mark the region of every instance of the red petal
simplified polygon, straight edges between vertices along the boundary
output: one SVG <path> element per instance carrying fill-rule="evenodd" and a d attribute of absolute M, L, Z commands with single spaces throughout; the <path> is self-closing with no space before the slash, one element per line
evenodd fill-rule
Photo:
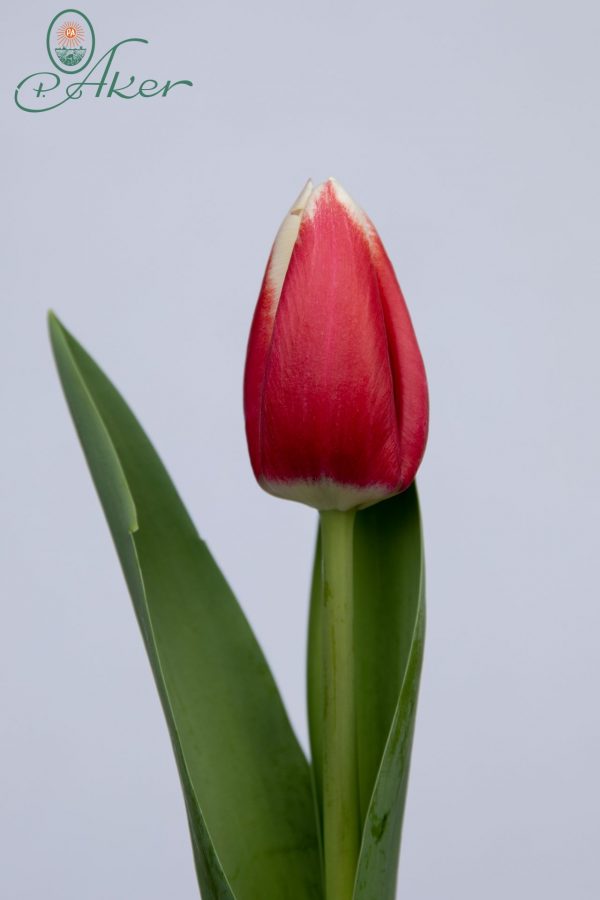
<path fill-rule="evenodd" d="M 427 439 L 429 414 L 427 381 L 423 361 L 406 304 L 391 263 L 377 233 L 373 229 L 373 239 L 371 243 L 372 258 L 378 281 L 387 331 L 398 426 L 400 454 L 400 473 L 398 489 L 403 490 L 412 482 L 422 459 Z"/>
<path fill-rule="evenodd" d="M 392 377 L 380 291 L 365 232 L 336 197 L 332 183 L 325 184 L 306 209 L 281 294 L 266 365 L 261 408 L 254 404 L 250 410 L 255 455 L 258 416 L 261 479 L 267 482 L 330 479 L 338 483 L 362 486 L 378 484 L 394 488 L 398 480 L 399 460 Z M 265 325 L 255 319 L 252 338 L 258 348 L 251 366 L 251 381 L 255 385 L 257 361 L 264 352 Z"/>
<path fill-rule="evenodd" d="M 275 317 L 273 289 L 269 282 L 268 274 L 271 258 L 270 256 L 265 273 L 249 336 L 244 381 L 244 405 L 247 439 L 251 464 L 256 478 L 260 479 L 261 467 L 260 440 L 260 413 L 267 356 L 270 347 Z"/>

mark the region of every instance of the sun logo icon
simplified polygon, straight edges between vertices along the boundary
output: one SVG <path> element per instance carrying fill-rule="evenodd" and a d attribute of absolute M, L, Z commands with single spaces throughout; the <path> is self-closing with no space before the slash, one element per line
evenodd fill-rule
<path fill-rule="evenodd" d="M 81 23 L 75 20 L 65 21 L 57 28 L 57 42 L 61 48 L 66 46 L 70 49 L 81 46 L 85 38 L 85 31 Z"/>
<path fill-rule="evenodd" d="M 72 68 L 80 65 L 85 56 L 87 51 L 84 45 L 86 38 L 86 31 L 80 19 L 70 17 L 66 17 L 59 22 L 55 31 L 55 38 L 56 42 L 55 53 L 61 64 L 66 67 Z"/>

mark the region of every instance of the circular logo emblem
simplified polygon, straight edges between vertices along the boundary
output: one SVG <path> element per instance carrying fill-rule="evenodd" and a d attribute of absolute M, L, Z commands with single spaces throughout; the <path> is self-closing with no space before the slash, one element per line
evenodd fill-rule
<path fill-rule="evenodd" d="M 75 9 L 65 9 L 56 15 L 51 22 L 47 34 L 47 48 L 50 59 L 54 66 L 64 73 L 77 73 L 86 67 L 93 56 L 95 45 L 95 34 L 91 23 L 86 15 Z"/>

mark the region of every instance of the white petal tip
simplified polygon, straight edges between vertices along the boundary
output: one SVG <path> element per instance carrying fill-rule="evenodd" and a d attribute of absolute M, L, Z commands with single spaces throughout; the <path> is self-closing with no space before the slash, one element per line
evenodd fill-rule
<path fill-rule="evenodd" d="M 331 185 L 337 199 L 364 232 L 369 242 L 373 235 L 373 226 L 369 219 L 362 209 L 352 198 L 341 184 L 335 178 L 331 177 L 327 180 Z"/>
<path fill-rule="evenodd" d="M 313 181 L 309 178 L 298 196 L 290 208 L 289 215 L 294 215 L 299 216 L 303 212 L 309 197 L 313 190 Z"/>

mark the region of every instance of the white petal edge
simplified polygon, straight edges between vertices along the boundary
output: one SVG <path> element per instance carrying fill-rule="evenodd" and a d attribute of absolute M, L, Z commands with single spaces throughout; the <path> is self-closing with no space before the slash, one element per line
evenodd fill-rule
<path fill-rule="evenodd" d="M 314 480 L 271 481 L 261 476 L 259 481 L 264 490 L 277 497 L 298 502 L 320 510 L 327 510 L 336 509 L 340 511 L 347 511 L 354 508 L 365 508 L 392 496 L 396 492 L 389 485 L 381 484 L 374 484 L 366 486 L 339 483 L 329 478 Z"/>
<path fill-rule="evenodd" d="M 376 231 L 371 221 L 362 209 L 351 197 L 343 187 L 334 177 L 330 177 L 328 181 L 331 185 L 337 198 L 341 205 L 345 208 L 349 215 L 361 229 L 370 243 L 374 237 Z"/>
<path fill-rule="evenodd" d="M 273 245 L 267 275 L 267 284 L 269 289 L 270 305 L 270 312 L 273 317 L 277 310 L 283 285 L 299 230 L 303 211 L 313 191 L 313 182 L 309 179 L 288 212 L 279 229 Z"/>

